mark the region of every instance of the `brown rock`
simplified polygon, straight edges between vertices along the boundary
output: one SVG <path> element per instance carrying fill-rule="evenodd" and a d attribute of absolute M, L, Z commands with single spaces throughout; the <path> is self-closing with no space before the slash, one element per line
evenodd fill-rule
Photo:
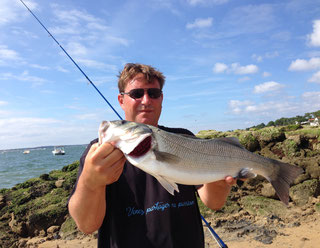
<path fill-rule="evenodd" d="M 320 165 L 319 167 L 318 163 L 314 163 L 314 164 L 308 166 L 306 170 L 306 171 L 310 176 L 313 179 L 319 179 L 320 177 Z"/>
<path fill-rule="evenodd" d="M 270 198 L 276 198 L 276 193 L 273 187 L 270 183 L 266 184 L 263 184 L 263 186 L 261 190 L 262 197 L 263 196 Z"/>
<path fill-rule="evenodd" d="M 26 237 L 27 234 L 26 225 L 24 222 L 18 222 L 15 218 L 14 214 L 12 212 L 11 215 L 11 219 L 9 223 L 9 227 L 11 228 L 12 232 L 16 233 L 17 234 L 22 237 Z"/>
<path fill-rule="evenodd" d="M 53 234 L 59 232 L 60 228 L 60 226 L 52 226 L 47 229 L 47 234 L 50 235 L 48 234 Z"/>
<path fill-rule="evenodd" d="M 61 188 L 62 187 L 65 180 L 64 179 L 60 179 L 56 181 L 55 184 L 55 185 L 57 188 Z"/>

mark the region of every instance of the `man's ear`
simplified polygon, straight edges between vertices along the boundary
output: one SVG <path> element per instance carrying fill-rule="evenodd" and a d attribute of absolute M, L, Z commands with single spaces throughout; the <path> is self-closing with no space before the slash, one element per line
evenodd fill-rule
<path fill-rule="evenodd" d="M 123 95 L 119 94 L 118 95 L 118 101 L 122 109 L 123 109 L 123 103 L 124 99 Z"/>

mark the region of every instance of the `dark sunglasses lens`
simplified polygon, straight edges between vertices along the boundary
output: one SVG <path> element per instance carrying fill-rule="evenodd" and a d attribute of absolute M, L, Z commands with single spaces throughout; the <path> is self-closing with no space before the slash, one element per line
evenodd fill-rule
<path fill-rule="evenodd" d="M 136 99 L 140 98 L 144 96 L 144 89 L 134 89 L 130 91 L 129 94 L 130 97 Z"/>
<path fill-rule="evenodd" d="M 149 97 L 155 99 L 160 97 L 162 92 L 160 89 L 156 88 L 151 88 L 147 90 Z"/>

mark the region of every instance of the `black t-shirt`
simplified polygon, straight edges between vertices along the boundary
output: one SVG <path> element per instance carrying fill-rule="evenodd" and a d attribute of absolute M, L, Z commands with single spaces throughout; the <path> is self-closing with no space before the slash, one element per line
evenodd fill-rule
<path fill-rule="evenodd" d="M 181 248 L 200 248 L 204 247 L 204 238 L 202 224 L 199 210 L 195 193 L 195 186 L 185 185 L 178 185 L 180 192 L 173 196 L 162 187 L 155 178 L 136 167 L 132 165 L 127 161 L 124 167 L 123 172 L 118 181 L 106 187 L 106 200 L 107 204 L 106 215 L 102 225 L 99 230 L 98 241 L 98 248 Z M 163 130 L 176 133 L 187 134 L 193 134 L 185 129 L 169 128 L 158 126 Z M 97 142 L 97 140 L 92 141 L 80 159 L 80 165 L 78 177 L 81 173 L 83 168 L 85 157 L 91 145 Z"/>

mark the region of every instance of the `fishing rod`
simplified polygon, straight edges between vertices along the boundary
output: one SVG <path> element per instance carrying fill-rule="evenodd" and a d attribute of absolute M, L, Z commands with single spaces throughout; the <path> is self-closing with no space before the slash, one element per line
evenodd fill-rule
<path fill-rule="evenodd" d="M 20 0 L 20 1 L 32 15 L 38 22 L 46 31 L 49 35 L 56 43 L 62 50 L 73 63 L 80 71 L 99 94 L 119 118 L 121 120 L 123 120 L 121 116 L 119 114 L 110 103 L 99 90 L 86 74 L 61 45 L 49 31 L 44 25 L 22 0 Z M 220 247 L 221 248 L 228 248 L 217 234 L 210 225 L 201 214 L 200 215 L 202 219 L 205 223 L 209 230 L 211 234 L 214 238 Z"/>
<path fill-rule="evenodd" d="M 221 248 L 228 248 L 228 247 L 222 240 L 218 235 L 213 229 L 211 226 L 211 224 L 207 222 L 205 218 L 201 215 L 200 215 L 206 226 L 209 230 L 212 236 L 215 240 L 219 246 Z"/>

